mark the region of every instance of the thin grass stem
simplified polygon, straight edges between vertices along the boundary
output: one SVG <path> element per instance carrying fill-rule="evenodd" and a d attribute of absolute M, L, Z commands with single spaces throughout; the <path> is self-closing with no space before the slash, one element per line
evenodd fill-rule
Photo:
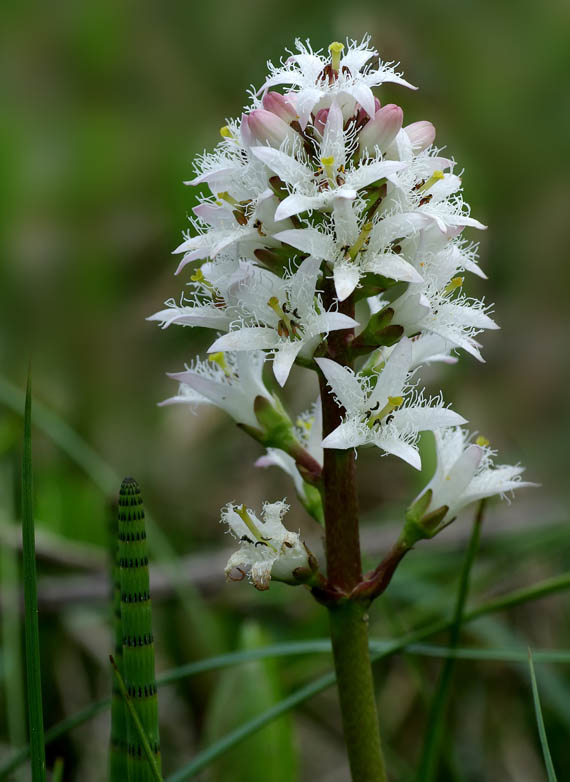
<path fill-rule="evenodd" d="M 538 730 L 541 745 L 545 764 L 547 772 L 548 782 L 557 782 L 557 778 L 552 759 L 549 747 L 540 700 L 536 676 L 533 661 L 533 655 L 530 648 L 528 650 L 528 661 L 530 672 L 532 691 Z"/>

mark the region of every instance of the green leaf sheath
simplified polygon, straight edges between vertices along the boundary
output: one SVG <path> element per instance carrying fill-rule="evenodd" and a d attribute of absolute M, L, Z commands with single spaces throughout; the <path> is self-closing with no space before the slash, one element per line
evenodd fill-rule
<path fill-rule="evenodd" d="M 120 609 L 122 630 L 122 673 L 128 693 L 138 714 L 160 769 L 160 752 L 157 693 L 155 674 L 147 545 L 142 497 L 137 482 L 127 477 L 122 483 L 119 496 L 119 536 Z M 137 731 L 131 719 L 127 723 L 128 759 L 128 782 L 146 782 L 154 779 L 152 771 L 148 764 Z"/>
<path fill-rule="evenodd" d="M 127 764 L 128 741 L 127 734 L 127 717 L 125 704 L 118 683 L 117 676 L 112 676 L 111 724 L 109 766 L 109 782 L 123 782 L 128 779 Z M 120 554 L 119 550 L 118 521 L 115 513 L 111 514 L 112 522 L 110 532 L 110 547 L 112 583 L 112 623 L 114 642 L 114 658 L 119 671 L 124 674 L 122 649 L 123 637 L 121 614 L 121 577 L 119 563 Z"/>

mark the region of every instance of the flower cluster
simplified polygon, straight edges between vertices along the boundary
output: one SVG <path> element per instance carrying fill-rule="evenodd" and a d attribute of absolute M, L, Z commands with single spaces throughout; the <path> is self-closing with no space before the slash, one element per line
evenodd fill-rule
<path fill-rule="evenodd" d="M 202 188 L 188 234 L 174 252 L 181 256 L 176 273 L 189 276 L 183 296 L 149 318 L 167 327 L 173 324 L 213 329 L 208 361 L 197 360 L 184 371 L 170 375 L 180 383 L 178 395 L 164 403 L 215 404 L 245 427 L 258 427 L 260 398 L 279 410 L 281 402 L 267 388 L 261 373 L 268 358 L 279 386 L 285 386 L 295 363 L 323 374 L 344 416 L 341 425 L 321 438 L 318 413 L 313 414 L 309 438 L 291 423 L 287 433 L 258 439 L 270 448 L 257 464 L 279 466 L 292 476 L 300 498 L 316 519 L 323 515 L 298 455 L 301 446 L 317 466 L 322 463 L 321 448 L 354 448 L 372 444 L 419 469 L 418 432 L 435 431 L 438 445 L 438 471 L 429 490 L 441 495 L 441 470 L 453 476 L 442 502 L 452 513 L 478 497 L 514 489 L 520 468 L 498 468 L 488 481 L 488 466 L 477 445 L 467 446 L 464 457 L 455 453 L 465 419 L 445 405 L 441 394 L 427 399 L 417 381 L 421 366 L 435 361 L 456 362 L 459 349 L 482 361 L 478 336 L 484 330 L 497 328 L 487 305 L 462 292 L 466 272 L 486 277 L 477 264 L 477 245 L 463 236 L 465 229 L 483 230 L 486 226 L 471 216 L 453 160 L 434 146 L 436 130 L 429 120 L 405 122 L 402 107 L 382 104 L 372 89 L 388 82 L 415 90 L 390 63 L 383 62 L 367 37 L 362 42 L 332 43 L 326 53 L 312 51 L 308 43 L 296 42 L 296 51 L 277 66 L 269 63 L 269 75 L 238 120 L 227 121 L 216 149 L 199 157 L 191 184 Z M 332 332 L 342 333 L 349 362 L 342 363 L 328 348 Z M 474 466 L 465 486 L 466 465 Z"/>

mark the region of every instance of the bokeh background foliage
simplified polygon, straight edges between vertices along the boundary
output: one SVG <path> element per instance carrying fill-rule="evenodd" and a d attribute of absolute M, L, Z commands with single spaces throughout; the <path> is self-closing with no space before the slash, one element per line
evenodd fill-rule
<path fill-rule="evenodd" d="M 167 540 L 181 558 L 178 567 L 155 567 L 154 617 L 158 670 L 219 652 L 278 640 L 312 638 L 327 633 L 322 612 L 301 592 L 276 585 L 265 595 L 223 581 L 224 540 L 216 512 L 229 499 L 255 503 L 288 495 L 295 521 L 319 548 L 319 533 L 307 525 L 283 476 L 252 469 L 260 450 L 214 409 L 194 416 L 182 408 L 157 409 L 154 404 L 175 391 L 164 371 L 176 371 L 208 342 L 209 335 L 180 328 L 163 333 L 143 319 L 180 291 L 171 255 L 195 198 L 180 182 L 190 177 L 192 156 L 214 143 L 225 117 L 239 114 L 247 85 L 262 83 L 265 59 L 276 59 L 298 34 L 320 45 L 369 31 L 385 59 L 399 60 L 418 92 L 382 89 L 381 101 L 402 103 L 407 122 L 430 118 L 438 127 L 438 138 L 465 168 L 466 195 L 475 215 L 490 226 L 482 241 L 482 265 L 491 278 L 484 286 L 470 279 L 470 290 L 495 302 L 502 331 L 484 336 L 486 365 L 481 368 L 468 359 L 445 373 L 446 397 L 497 445 L 505 461 L 522 461 L 542 489 L 489 511 L 473 583 L 474 599 L 515 588 L 569 568 L 567 444 L 570 432 L 568 334 L 568 254 L 570 99 L 570 7 L 566 0 L 503 2 L 299 2 L 117 2 L 109 0 L 47 4 L 5 0 L 1 12 L 0 233 L 0 387 L 2 670 L 0 701 L 0 755 L 24 741 L 16 555 L 13 463 L 21 439 L 20 390 L 31 352 L 36 400 L 56 416 L 41 420 L 34 441 L 45 712 L 47 725 L 109 691 L 107 656 L 110 645 L 105 564 L 114 475 L 135 474 L 155 523 L 149 539 L 157 560 Z M 536 781 L 544 776 L 526 667 L 516 664 L 465 661 L 457 664 L 441 779 Z M 165 772 L 193 756 L 198 748 L 329 666 L 327 657 L 303 657 L 193 678 L 160 694 Z M 247 780 L 346 780 L 335 693 L 327 691 L 201 778 L 222 781 L 249 763 Z M 389 637 L 450 611 L 470 520 L 462 518 L 444 536 L 405 560 L 390 592 L 373 612 L 373 637 Z M 425 703 L 439 670 L 439 661 L 397 657 L 378 670 L 380 708 L 394 779 L 410 780 L 425 726 Z M 404 504 L 420 484 L 404 465 L 365 452 L 359 461 L 365 544 L 377 556 L 392 538 Z M 465 629 L 463 644 L 569 648 L 568 600 L 560 595 L 480 622 Z M 567 667 L 536 664 L 546 725 L 560 779 L 569 778 L 570 678 Z M 103 715 L 49 748 L 49 759 L 66 756 L 65 779 L 104 779 L 108 718 Z M 315 389 L 299 370 L 294 405 L 298 412 L 311 403 Z M 70 426 L 103 460 L 86 465 L 64 426 Z"/>

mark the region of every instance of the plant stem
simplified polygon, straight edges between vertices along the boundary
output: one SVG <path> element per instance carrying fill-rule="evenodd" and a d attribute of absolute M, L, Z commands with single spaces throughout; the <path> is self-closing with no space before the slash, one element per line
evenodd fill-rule
<path fill-rule="evenodd" d="M 354 782 L 385 782 L 387 778 L 382 753 L 371 666 L 368 645 L 368 619 L 365 606 L 361 603 L 350 600 L 338 604 L 329 609 L 331 636 L 344 732 L 349 758 L 351 772 Z"/>
<path fill-rule="evenodd" d="M 332 645 L 344 732 L 353 782 L 383 782 L 387 779 L 383 760 L 368 643 L 367 601 L 347 598 L 362 578 L 355 462 L 353 450 L 324 449 L 323 484 L 328 591 L 343 596 L 340 601 L 332 601 L 328 604 Z M 320 387 L 323 416 L 323 437 L 340 425 L 344 411 L 334 400 L 322 375 Z M 354 335 L 350 330 L 331 334 L 327 343 L 330 357 L 349 366 L 348 346 Z M 354 317 L 354 303 L 351 297 L 339 305 L 339 311 Z M 333 299 L 334 291 L 331 280 L 325 280 L 325 298 Z"/>

